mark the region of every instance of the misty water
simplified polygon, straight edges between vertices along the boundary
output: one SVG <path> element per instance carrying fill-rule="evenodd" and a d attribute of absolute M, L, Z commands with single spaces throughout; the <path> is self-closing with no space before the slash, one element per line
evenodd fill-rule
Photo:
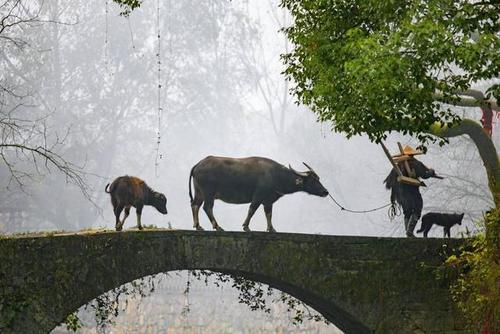
<path fill-rule="evenodd" d="M 389 193 L 381 184 L 391 167 L 381 148 L 363 136 L 347 139 L 341 134 L 332 133 L 328 123 L 319 123 L 309 108 L 297 105 L 289 90 L 294 85 L 283 80 L 280 54 L 291 48 L 280 28 L 290 23 L 290 18 L 278 5 L 278 1 L 161 1 L 159 9 L 156 1 L 146 1 L 128 17 L 120 16 L 118 7 L 110 1 L 52 0 L 40 4 L 34 1 L 27 10 L 39 11 L 43 21 L 28 25 L 22 33 L 23 47 L 8 45 L 0 51 L 2 78 L 11 80 L 26 95 L 16 113 L 17 117 L 40 121 L 45 125 L 47 139 L 59 154 L 85 172 L 90 200 L 85 198 L 80 189 L 55 170 L 42 167 L 37 173 L 28 157 L 16 161 L 16 169 L 32 175 L 22 179 L 23 186 L 11 179 L 8 166 L 0 164 L 0 233 L 34 231 L 75 231 L 92 228 L 114 229 L 114 218 L 109 197 L 104 191 L 105 185 L 121 175 L 137 175 L 154 189 L 167 195 L 169 213 L 165 217 L 149 206 L 144 209 L 142 219 L 144 225 L 176 229 L 193 229 L 187 182 L 191 167 L 207 155 L 237 157 L 264 156 L 299 170 L 306 170 L 303 161 L 312 166 L 335 199 L 347 208 L 363 211 L 389 203 Z M 295 332 L 333 333 L 335 326 L 309 321 L 294 327 L 284 306 L 276 305 L 271 315 L 252 311 L 237 302 L 237 291 L 229 286 L 220 288 L 197 282 L 187 298 L 185 293 L 186 273 L 172 273 L 158 284 L 158 289 L 149 296 L 129 301 L 126 310 L 106 332 L 115 333 L 133 332 L 154 333 L 166 330 L 165 324 L 175 325 L 179 332 L 258 332 Z M 451 230 L 453 236 L 477 229 L 473 223 L 492 203 L 484 170 L 469 138 L 456 138 L 446 147 L 432 146 L 420 160 L 444 176 L 444 180 L 430 179 L 422 191 L 425 211 L 465 212 L 464 224 Z M 278 232 L 394 237 L 403 236 L 402 216 L 390 221 L 386 209 L 366 214 L 354 214 L 342 211 L 329 199 L 297 193 L 282 197 L 274 206 L 273 225 Z M 240 231 L 248 206 L 215 202 L 214 213 L 220 225 L 227 231 Z M 418 145 L 415 139 L 394 133 L 385 141 L 390 150 L 397 151 L 397 140 L 406 145 Z M 249 228 L 260 231 L 267 229 L 264 211 L 258 209 Z M 92 333 L 96 331 L 90 312 L 83 309 L 79 312 L 86 325 L 80 333 Z M 478 120 L 481 114 L 457 108 L 457 112 Z M 135 227 L 135 213 L 133 209 L 124 229 Z M 201 226 L 210 230 L 208 218 L 200 211 Z M 493 133 L 495 144 L 500 142 L 500 129 L 497 125 Z M 186 299 L 190 298 L 191 312 L 183 315 Z M 429 236 L 441 236 L 441 229 L 433 229 Z M 10 105 L 18 104 L 20 100 L 10 99 Z M 53 332 L 65 332 L 62 326 Z"/>

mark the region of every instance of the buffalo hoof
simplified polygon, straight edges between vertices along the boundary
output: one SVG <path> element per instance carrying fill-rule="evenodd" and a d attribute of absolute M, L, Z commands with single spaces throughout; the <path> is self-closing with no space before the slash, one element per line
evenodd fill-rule
<path fill-rule="evenodd" d="M 214 229 L 217 231 L 224 231 L 224 229 L 217 225 Z"/>
<path fill-rule="evenodd" d="M 116 226 L 115 229 L 117 231 L 122 231 L 122 226 Z"/>
<path fill-rule="evenodd" d="M 274 233 L 277 231 L 275 229 L 271 227 L 272 228 L 268 228 L 267 231 L 267 232 Z"/>
<path fill-rule="evenodd" d="M 139 225 L 138 228 L 139 230 L 143 230 L 143 226 L 141 225 Z"/>
<path fill-rule="evenodd" d="M 204 231 L 204 229 L 199 225 L 194 228 L 199 231 Z"/>
<path fill-rule="evenodd" d="M 248 232 L 250 232 L 251 231 L 248 226 L 244 225 L 246 226 L 243 226 L 243 231 Z"/>

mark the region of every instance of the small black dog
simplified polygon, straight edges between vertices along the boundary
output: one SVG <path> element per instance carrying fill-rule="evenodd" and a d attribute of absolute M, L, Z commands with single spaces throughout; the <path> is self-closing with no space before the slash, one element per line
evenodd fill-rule
<path fill-rule="evenodd" d="M 434 223 L 435 224 L 443 227 L 444 237 L 450 237 L 450 228 L 456 224 L 461 225 L 462 220 L 464 216 L 464 213 L 460 214 L 451 214 L 441 213 L 429 212 L 422 217 L 422 221 L 421 226 L 417 233 L 423 232 L 426 239 L 428 233 Z"/>

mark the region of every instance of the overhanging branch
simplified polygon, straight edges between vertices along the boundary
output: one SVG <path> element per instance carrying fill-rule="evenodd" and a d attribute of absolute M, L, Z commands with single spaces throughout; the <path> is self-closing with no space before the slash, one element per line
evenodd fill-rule
<path fill-rule="evenodd" d="M 475 89 L 470 89 L 456 93 L 460 97 L 457 99 L 446 99 L 442 93 L 435 93 L 435 99 L 446 104 L 465 107 L 478 107 L 482 110 L 482 114 L 481 123 L 483 128 L 487 135 L 491 138 L 493 126 L 493 111 L 500 112 L 500 108 L 496 101 L 486 98 L 483 92 Z"/>
<path fill-rule="evenodd" d="M 459 123 L 453 127 L 443 126 L 438 123 L 433 124 L 430 129 L 430 133 L 439 137 L 448 138 L 464 135 L 468 135 L 472 139 L 476 146 L 487 172 L 488 183 L 493 196 L 494 203 L 498 208 L 500 205 L 500 164 L 498 154 L 492 140 L 484 130 L 479 123 L 469 119 L 464 119 Z"/>
<path fill-rule="evenodd" d="M 500 112 L 500 108 L 496 101 L 489 99 L 485 99 L 484 95 L 482 92 L 474 90 L 466 90 L 468 91 L 461 92 L 457 95 L 462 95 L 458 100 L 452 101 L 445 99 L 443 93 L 435 93 L 434 96 L 435 100 L 437 101 L 456 106 L 471 107 L 482 107 L 486 106 L 490 107 L 494 111 Z M 480 95 L 476 94 L 476 92 L 482 94 Z"/>

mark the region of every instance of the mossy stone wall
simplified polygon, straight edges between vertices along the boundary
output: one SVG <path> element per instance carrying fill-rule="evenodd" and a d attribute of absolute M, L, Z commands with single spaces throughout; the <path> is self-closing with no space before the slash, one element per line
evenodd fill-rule
<path fill-rule="evenodd" d="M 107 232 L 95 234 L 73 234 L 0 238 L 0 333 L 46 333 L 62 322 L 66 316 L 102 293 L 138 278 L 171 270 L 205 269 L 238 275 L 265 283 L 297 297 L 317 310 L 347 333 L 463 333 L 464 324 L 449 295 L 447 282 L 436 278 L 435 268 L 441 264 L 445 254 L 462 244 L 462 240 L 444 239 L 411 239 L 315 235 L 250 232 L 152 231 Z"/>

